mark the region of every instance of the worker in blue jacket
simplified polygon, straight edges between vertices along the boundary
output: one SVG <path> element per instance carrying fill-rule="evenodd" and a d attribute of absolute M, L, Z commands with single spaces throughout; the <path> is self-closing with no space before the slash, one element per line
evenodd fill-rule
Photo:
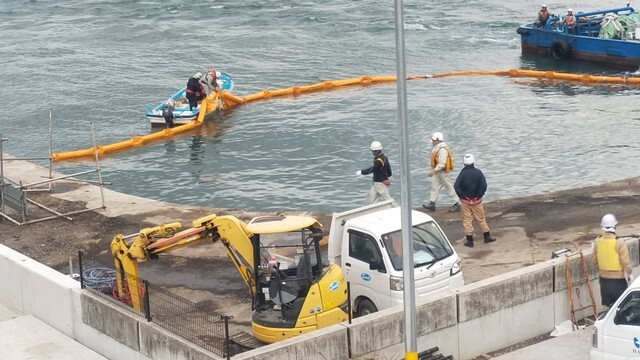
<path fill-rule="evenodd" d="M 490 235 L 490 229 L 486 221 L 483 207 L 482 200 L 487 188 L 486 178 L 480 169 L 475 168 L 474 164 L 475 160 L 473 154 L 465 154 L 463 161 L 464 167 L 461 171 L 456 180 L 454 186 L 455 191 L 460 200 L 461 206 L 461 213 L 466 240 L 464 245 L 470 247 L 474 247 L 473 238 L 474 229 L 473 225 L 474 218 L 483 233 L 485 243 L 490 243 L 497 240 Z"/>

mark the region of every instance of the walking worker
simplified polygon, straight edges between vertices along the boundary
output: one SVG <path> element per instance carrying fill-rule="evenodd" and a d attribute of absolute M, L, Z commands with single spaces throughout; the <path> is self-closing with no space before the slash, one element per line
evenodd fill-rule
<path fill-rule="evenodd" d="M 464 167 L 458 176 L 454 185 L 455 191 L 461 202 L 461 213 L 466 240 L 464 245 L 468 247 L 474 247 L 473 238 L 474 229 L 473 224 L 474 218 L 483 234 L 485 243 L 490 243 L 497 240 L 491 236 L 489 227 L 486 221 L 483 207 L 482 200 L 487 188 L 486 179 L 481 170 L 474 167 L 475 160 L 473 154 L 465 154 L 463 161 Z"/>
<path fill-rule="evenodd" d="M 166 127 L 170 128 L 174 127 L 174 122 L 172 121 L 176 118 L 174 116 L 175 102 L 174 100 L 170 98 L 165 103 L 162 111 L 163 117 L 166 123 Z"/>
<path fill-rule="evenodd" d="M 392 199 L 389 193 L 388 187 L 390 186 L 390 178 L 392 174 L 391 168 L 387 157 L 382 153 L 383 147 L 379 141 L 372 141 L 370 148 L 374 157 L 372 166 L 368 168 L 356 171 L 356 175 L 367 175 L 373 173 L 373 181 L 369 196 L 369 203 L 372 203 Z"/>
<path fill-rule="evenodd" d="M 454 190 L 450 174 L 453 169 L 451 157 L 451 150 L 444 141 L 444 135 L 440 132 L 434 132 L 431 139 L 433 147 L 431 155 L 429 177 L 431 177 L 431 183 L 430 202 L 427 204 L 423 204 L 423 208 L 431 211 L 435 211 L 440 189 L 445 188 L 449 193 L 454 202 L 448 212 L 456 212 L 460 211 L 460 205 L 457 201 L 457 197 Z"/>
<path fill-rule="evenodd" d="M 593 260 L 599 271 L 599 280 L 602 305 L 610 307 L 627 288 L 627 281 L 630 283 L 633 279 L 631 263 L 627 247 L 624 241 L 616 236 L 616 232 L 617 218 L 612 214 L 605 214 L 601 220 L 601 227 L 604 233 L 595 240 L 593 250 Z"/>

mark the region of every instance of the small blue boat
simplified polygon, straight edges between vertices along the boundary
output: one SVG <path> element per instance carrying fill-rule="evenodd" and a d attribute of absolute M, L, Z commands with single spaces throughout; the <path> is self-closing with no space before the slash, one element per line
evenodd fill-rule
<path fill-rule="evenodd" d="M 176 103 L 174 110 L 174 124 L 178 125 L 185 124 L 196 119 L 200 111 L 200 105 L 192 111 L 189 108 L 189 103 L 185 96 L 186 86 L 177 92 L 171 97 Z M 165 126 L 165 121 L 162 112 L 163 107 L 168 99 L 154 107 L 149 106 L 146 115 L 152 126 Z M 220 73 L 217 77 L 217 81 L 219 89 L 231 92 L 234 85 L 232 78 L 227 73 Z"/>
<path fill-rule="evenodd" d="M 564 17 L 552 15 L 544 24 L 533 23 L 522 25 L 516 30 L 521 36 L 522 53 L 532 53 L 549 55 L 557 59 L 575 59 L 601 63 L 617 67 L 636 69 L 640 66 L 640 15 L 628 3 L 626 7 L 575 13 L 575 27 L 570 28 L 564 24 Z"/>

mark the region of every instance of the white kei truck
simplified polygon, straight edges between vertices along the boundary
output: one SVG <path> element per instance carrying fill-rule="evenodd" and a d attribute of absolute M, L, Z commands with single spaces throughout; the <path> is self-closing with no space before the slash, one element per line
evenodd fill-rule
<path fill-rule="evenodd" d="M 626 290 L 617 300 L 612 307 L 598 317 L 593 326 L 592 345 L 589 357 L 593 360 L 607 360 L 640 359 L 640 277 L 630 284 Z"/>
<path fill-rule="evenodd" d="M 351 305 L 355 316 L 361 316 L 403 303 L 403 271 L 401 225 L 401 208 L 394 206 L 393 201 L 386 201 L 339 213 L 334 213 L 332 220 L 328 243 L 328 254 L 329 262 L 337 264 L 343 269 L 345 280 L 350 283 Z M 440 291 L 458 288 L 464 286 L 460 258 L 436 221 L 431 216 L 412 209 L 412 235 L 415 291 L 417 299 Z"/>

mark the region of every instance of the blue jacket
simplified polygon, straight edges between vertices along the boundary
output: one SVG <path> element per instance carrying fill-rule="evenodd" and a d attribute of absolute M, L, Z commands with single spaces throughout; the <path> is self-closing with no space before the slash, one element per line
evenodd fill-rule
<path fill-rule="evenodd" d="M 462 169 L 455 182 L 454 188 L 457 195 L 461 200 L 466 198 L 473 199 L 475 198 L 480 199 L 484 196 L 487 188 L 486 179 L 483 173 L 472 164 L 471 165 L 467 165 Z"/>

